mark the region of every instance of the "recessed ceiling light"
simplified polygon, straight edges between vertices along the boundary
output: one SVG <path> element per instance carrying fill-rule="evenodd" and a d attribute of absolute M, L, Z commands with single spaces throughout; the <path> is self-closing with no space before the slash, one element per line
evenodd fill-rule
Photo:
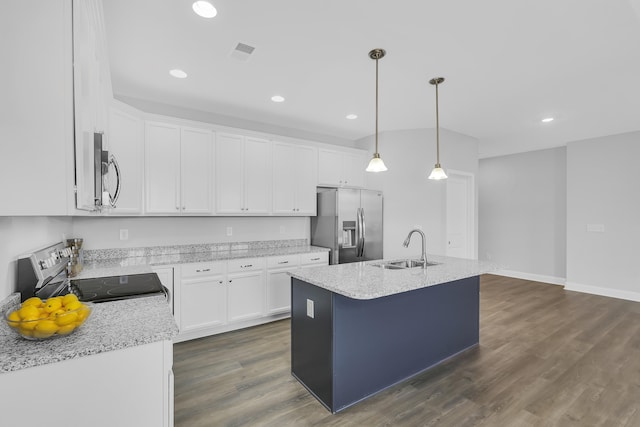
<path fill-rule="evenodd" d="M 180 69 L 173 69 L 169 71 L 169 73 L 170 75 L 176 78 L 183 79 L 187 77 L 187 73 Z"/>
<path fill-rule="evenodd" d="M 355 114 L 348 114 L 346 117 L 346 119 L 353 120 L 358 118 L 359 117 Z"/>
<path fill-rule="evenodd" d="M 285 100 L 285 98 L 279 95 L 275 95 L 271 97 L 271 99 L 272 101 L 277 103 L 284 102 Z"/>
<path fill-rule="evenodd" d="M 211 3 L 207 1 L 195 1 L 192 6 L 195 13 L 202 17 L 207 18 L 212 18 L 217 15 L 217 11 L 215 7 Z"/>
<path fill-rule="evenodd" d="M 551 122 L 555 119 L 552 117 L 546 117 L 548 118 L 543 118 L 541 121 L 541 122 L 546 123 Z"/>

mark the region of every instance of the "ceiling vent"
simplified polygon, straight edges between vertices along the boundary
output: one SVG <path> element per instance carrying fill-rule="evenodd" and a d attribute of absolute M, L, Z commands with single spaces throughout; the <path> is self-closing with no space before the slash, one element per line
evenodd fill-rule
<path fill-rule="evenodd" d="M 242 43 L 238 43 L 232 51 L 230 56 L 235 59 L 242 61 L 248 61 L 255 49 L 255 47 Z"/>

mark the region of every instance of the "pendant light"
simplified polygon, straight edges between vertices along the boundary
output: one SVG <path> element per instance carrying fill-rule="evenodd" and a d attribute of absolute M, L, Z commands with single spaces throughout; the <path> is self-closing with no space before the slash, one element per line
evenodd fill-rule
<path fill-rule="evenodd" d="M 438 97 L 438 85 L 444 82 L 445 79 L 442 77 L 432 78 L 429 82 L 431 85 L 435 85 L 436 93 L 436 137 L 437 157 L 437 161 L 434 168 L 431 172 L 428 178 L 434 180 L 440 180 L 448 178 L 441 166 L 439 157 L 440 153 L 439 140 L 439 120 Z"/>
<path fill-rule="evenodd" d="M 375 108 L 375 151 L 371 160 L 366 169 L 367 172 L 382 172 L 387 170 L 387 168 L 382 160 L 378 151 L 378 60 L 384 57 L 386 53 L 386 51 L 382 49 L 374 49 L 369 52 L 369 58 L 376 60 L 376 90 L 375 101 L 376 99 Z"/>

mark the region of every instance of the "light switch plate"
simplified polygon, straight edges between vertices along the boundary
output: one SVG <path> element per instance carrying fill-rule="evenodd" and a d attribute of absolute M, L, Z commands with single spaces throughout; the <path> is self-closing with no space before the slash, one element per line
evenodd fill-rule
<path fill-rule="evenodd" d="M 227 227 L 226 230 L 226 234 L 227 236 L 231 236 L 233 235 L 233 231 L 232 227 Z"/>
<path fill-rule="evenodd" d="M 128 240 L 129 235 L 128 233 L 128 229 L 120 229 L 119 232 L 119 236 L 120 240 L 125 241 L 123 240 Z"/>
<path fill-rule="evenodd" d="M 314 318 L 314 301 L 309 299 L 307 299 L 307 316 L 311 318 Z"/>

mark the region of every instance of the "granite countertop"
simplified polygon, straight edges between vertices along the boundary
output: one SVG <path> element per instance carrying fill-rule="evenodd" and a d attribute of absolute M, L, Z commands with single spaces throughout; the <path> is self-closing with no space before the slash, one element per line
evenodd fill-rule
<path fill-rule="evenodd" d="M 490 263 L 474 260 L 432 255 L 428 255 L 428 261 L 440 263 L 425 269 L 420 268 L 400 269 L 389 269 L 372 266 L 383 262 L 382 260 L 315 267 L 288 273 L 293 277 L 344 296 L 351 298 L 364 300 L 378 298 L 479 275 L 495 270 L 496 266 Z"/>
<path fill-rule="evenodd" d="M 0 373 L 15 371 L 27 368 L 145 344 L 165 340 L 171 340 L 179 332 L 165 297 L 155 296 L 94 304 L 91 316 L 78 330 L 68 336 L 39 341 L 26 340 L 11 331 L 8 325 L 3 320 L 0 327 Z M 10 304 L 19 302 L 19 294 L 14 294 L 0 304 L 0 309 L 4 314 L 4 308 Z"/>
<path fill-rule="evenodd" d="M 0 325 L 0 373 L 9 372 L 99 353 L 122 349 L 163 340 L 170 340 L 178 334 L 178 329 L 165 297 L 157 296 L 94 304 L 93 312 L 85 324 L 71 335 L 40 341 L 30 341 L 16 335 L 3 320 Z M 119 249 L 94 251 L 93 257 L 85 262 L 83 270 L 73 278 L 82 279 L 99 277 L 151 273 L 154 266 L 217 261 L 242 258 L 265 257 L 328 251 L 327 248 L 304 245 L 287 246 L 285 241 L 283 246 L 269 243 L 257 247 L 247 244 L 229 244 L 155 247 L 150 248 Z M 19 303 L 19 294 L 14 294 L 0 302 L 0 314 L 10 305 Z"/>
<path fill-rule="evenodd" d="M 175 265 L 182 264 L 218 261 L 243 258 L 266 257 L 321 252 L 328 252 L 329 248 L 305 245 L 303 246 L 292 246 L 265 248 L 253 248 L 205 251 L 182 253 L 151 254 L 136 256 L 138 252 L 130 253 L 134 256 L 124 256 L 120 258 L 113 258 L 97 259 L 85 262 L 83 270 L 75 279 L 123 274 L 140 274 L 146 272 L 151 272 L 151 266 Z M 119 253 L 113 255 L 123 255 Z"/>

